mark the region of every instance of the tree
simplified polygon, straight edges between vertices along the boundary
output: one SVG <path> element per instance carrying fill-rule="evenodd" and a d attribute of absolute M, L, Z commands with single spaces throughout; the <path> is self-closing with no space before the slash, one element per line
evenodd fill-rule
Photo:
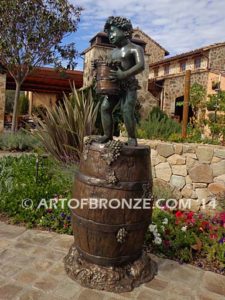
<path fill-rule="evenodd" d="M 206 91 L 204 87 L 201 84 L 195 83 L 191 86 L 190 93 L 190 104 L 192 108 L 194 115 L 195 118 L 197 118 L 197 112 L 200 110 L 205 108 L 206 102 Z"/>
<path fill-rule="evenodd" d="M 14 79 L 16 84 L 16 88 L 13 114 L 12 131 L 16 131 L 16 125 L 19 97 L 22 83 L 34 67 L 41 66 L 47 64 L 51 64 L 57 67 L 61 67 L 61 60 L 67 61 L 67 64 L 74 66 L 77 53 L 74 42 L 62 46 L 62 41 L 64 37 L 77 30 L 77 26 L 82 8 L 70 4 L 68 0 L 0 0 L 0 62 L 11 75 Z"/>

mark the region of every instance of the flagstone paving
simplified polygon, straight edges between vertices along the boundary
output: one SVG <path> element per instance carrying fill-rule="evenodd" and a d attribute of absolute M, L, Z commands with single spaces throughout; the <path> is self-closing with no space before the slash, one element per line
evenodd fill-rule
<path fill-rule="evenodd" d="M 117 294 L 85 288 L 70 279 L 65 273 L 63 263 L 63 258 L 67 253 L 69 248 L 73 241 L 73 237 L 39 230 L 28 230 L 24 227 L 10 225 L 0 222 L 0 300 L 64 300 L 68 299 L 89 300 L 125 300 L 132 299 L 143 300 L 147 299 L 162 300 L 190 299 L 199 300 L 225 300 L 225 276 L 220 275 L 199 269 L 190 265 L 181 265 L 171 260 L 152 257 L 158 264 L 158 274 L 152 281 L 142 285 L 131 292 Z"/>

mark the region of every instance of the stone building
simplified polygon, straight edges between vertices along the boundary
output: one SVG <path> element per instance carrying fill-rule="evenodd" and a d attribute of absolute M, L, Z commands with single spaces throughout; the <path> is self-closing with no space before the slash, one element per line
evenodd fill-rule
<path fill-rule="evenodd" d="M 158 98 L 160 107 L 170 115 L 180 119 L 182 118 L 182 110 L 176 106 L 176 102 L 183 100 L 184 92 L 184 78 L 186 70 L 191 70 L 191 85 L 195 82 L 201 84 L 206 89 L 207 95 L 215 93 L 215 92 L 212 88 L 212 82 L 220 82 L 220 86 L 222 90 L 225 90 L 225 43 L 218 43 L 188 52 L 155 62 L 150 64 L 149 85 L 149 89 L 154 96 Z"/>
<path fill-rule="evenodd" d="M 138 99 L 141 105 L 141 111 L 142 116 L 146 116 L 153 105 L 154 106 L 158 105 L 158 100 L 153 94 L 149 92 L 148 86 L 149 76 L 149 64 L 156 62 L 163 59 L 165 55 L 170 53 L 162 47 L 156 42 L 138 28 L 135 28 L 133 32 L 132 42 L 137 44 L 143 47 L 145 55 L 145 70 L 140 74 L 136 76 L 139 82 L 141 88 L 138 92 Z M 83 81 L 85 87 L 91 85 L 93 77 L 93 70 L 91 64 L 95 59 L 100 59 L 105 60 L 110 52 L 115 47 L 109 43 L 106 33 L 102 32 L 98 32 L 90 41 L 90 45 L 87 49 L 83 51 L 84 58 Z"/>

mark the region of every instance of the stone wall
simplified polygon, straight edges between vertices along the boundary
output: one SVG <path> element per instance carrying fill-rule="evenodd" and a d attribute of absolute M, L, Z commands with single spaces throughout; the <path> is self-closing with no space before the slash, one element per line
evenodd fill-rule
<path fill-rule="evenodd" d="M 138 97 L 138 101 L 140 102 L 141 106 L 140 113 L 143 119 L 147 117 L 149 112 L 152 108 L 152 107 L 160 105 L 158 99 L 151 94 L 148 90 L 149 66 L 149 55 L 145 54 L 145 67 L 144 71 L 137 75 L 136 76 L 137 80 L 138 78 L 139 85 L 141 88 L 141 89 L 137 91 Z"/>
<path fill-rule="evenodd" d="M 149 60 L 149 64 L 157 62 L 164 59 L 165 55 L 165 50 L 162 48 L 161 48 L 159 44 L 158 44 L 154 41 L 147 35 L 139 29 L 134 29 L 133 31 L 133 35 L 134 39 L 135 37 L 140 39 L 144 41 L 146 43 L 145 50 L 146 54 L 149 54 L 150 56 Z"/>
<path fill-rule="evenodd" d="M 0 73 L 0 131 L 1 133 L 4 129 L 4 121 L 5 105 L 5 99 L 6 83 L 6 75 Z"/>
<path fill-rule="evenodd" d="M 173 76 L 165 78 L 164 85 L 164 100 L 163 109 L 168 115 L 174 114 L 175 110 L 175 104 L 176 98 L 184 95 L 184 80 L 185 78 L 184 73 L 183 75 Z M 210 72 L 204 71 L 199 71 L 197 72 L 192 72 L 191 77 L 191 85 L 196 82 L 202 85 L 207 89 L 208 85 L 208 73 Z"/>
<path fill-rule="evenodd" d="M 210 67 L 210 68 L 215 69 L 221 70 L 225 70 L 225 46 L 222 46 L 218 47 L 210 49 L 209 55 Z"/>
<path fill-rule="evenodd" d="M 183 199 L 191 199 L 191 203 L 192 209 L 196 210 L 205 203 L 216 200 L 217 205 L 225 204 L 225 147 L 212 145 L 189 144 L 173 143 L 169 143 L 151 140 L 139 140 L 139 144 L 149 145 L 151 148 L 151 155 L 152 173 L 154 182 L 159 182 L 170 189 L 173 194 L 178 200 Z"/>

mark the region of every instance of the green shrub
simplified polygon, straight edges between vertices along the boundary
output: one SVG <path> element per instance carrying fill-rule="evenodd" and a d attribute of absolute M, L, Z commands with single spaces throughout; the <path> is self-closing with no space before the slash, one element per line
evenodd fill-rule
<path fill-rule="evenodd" d="M 71 95 L 68 99 L 65 95 L 62 103 L 52 108 L 46 107 L 46 112 L 42 114 L 42 118 L 36 118 L 36 123 L 37 125 L 36 132 L 45 149 L 56 159 L 60 162 L 73 164 L 79 162 L 83 147 L 84 137 L 91 134 L 93 132 L 98 110 L 98 104 L 94 103 L 91 89 L 83 90 L 76 90 L 75 86 L 73 86 Z"/>
<path fill-rule="evenodd" d="M 5 157 L 0 160 L 0 192 L 1 196 L 0 207 L 0 212 L 3 213 L 12 218 L 13 221 L 17 223 L 26 223 L 29 227 L 40 226 L 46 227 L 50 230 L 54 230 L 58 232 L 68 233 L 72 232 L 71 226 L 70 213 L 69 209 L 66 204 L 64 209 L 57 205 L 57 209 L 51 209 L 50 204 L 50 199 L 66 198 L 71 199 L 71 190 L 73 178 L 73 174 L 64 172 L 60 166 L 60 165 L 51 159 L 38 157 L 34 155 L 23 155 L 18 158 L 14 157 Z M 45 198 L 48 208 L 42 205 L 37 209 L 39 202 Z M 30 204 L 32 200 L 33 205 Z"/>
<path fill-rule="evenodd" d="M 137 135 L 139 138 L 152 139 L 159 139 L 166 140 L 172 134 L 181 132 L 181 125 L 167 116 L 164 112 L 161 111 L 159 107 L 156 107 L 152 109 L 152 110 L 149 114 L 147 120 L 143 120 L 140 125 L 137 129 Z"/>
<path fill-rule="evenodd" d="M 29 101 L 27 96 L 23 95 L 21 95 L 19 99 L 19 113 L 23 115 L 28 113 L 29 107 Z"/>
<path fill-rule="evenodd" d="M 0 150 L 9 151 L 28 151 L 36 149 L 41 145 L 39 141 L 34 135 L 29 132 L 26 132 L 22 130 L 19 131 L 15 133 L 8 132 L 0 134 Z"/>

